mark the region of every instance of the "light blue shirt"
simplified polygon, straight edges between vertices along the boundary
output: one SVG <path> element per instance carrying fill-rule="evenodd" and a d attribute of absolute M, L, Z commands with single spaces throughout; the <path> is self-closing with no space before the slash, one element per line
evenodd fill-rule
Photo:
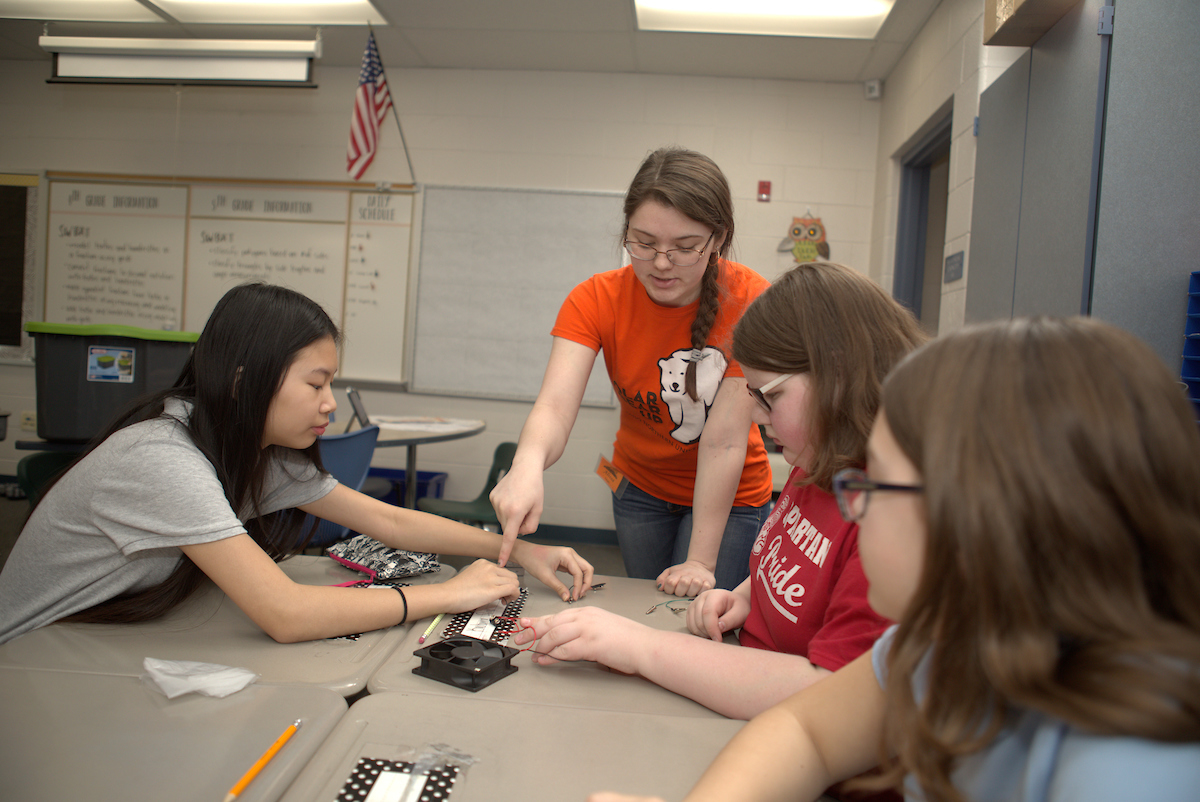
<path fill-rule="evenodd" d="M 1177 744 L 1127 737 L 1089 735 L 1064 722 L 1032 710 L 1015 711 L 1011 721 L 984 750 L 959 760 L 953 775 L 954 784 L 970 802 L 1186 802 L 1200 801 L 1200 742 Z M 894 625 L 881 636 L 873 648 L 873 667 L 882 686 L 886 676 L 886 656 L 896 631 Z M 906 783 L 906 800 L 922 800 L 919 787 L 910 778 Z M 914 679 L 917 694 L 923 694 L 926 683 L 924 665 Z"/>

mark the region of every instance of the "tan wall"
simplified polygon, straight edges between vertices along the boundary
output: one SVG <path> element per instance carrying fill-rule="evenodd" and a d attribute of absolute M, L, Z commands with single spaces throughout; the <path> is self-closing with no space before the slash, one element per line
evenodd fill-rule
<path fill-rule="evenodd" d="M 738 229 L 735 256 L 771 279 L 788 267 L 792 257 L 775 251 L 793 218 L 810 210 L 827 224 L 833 258 L 865 269 L 870 255 L 880 103 L 864 99 L 862 85 L 624 74 L 400 70 L 390 76 L 418 180 L 427 184 L 623 191 L 641 159 L 655 147 L 674 143 L 709 153 L 725 171 L 734 191 Z M 318 89 L 46 85 L 48 62 L 0 62 L 0 170 L 44 170 L 308 180 L 345 180 L 344 156 L 356 69 L 317 69 Z M 529 404 L 372 391 L 363 394 L 371 410 L 391 414 L 438 413 L 486 419 L 489 427 L 481 437 L 420 448 L 420 469 L 449 472 L 446 497 L 472 498 L 481 487 L 496 443 L 517 438 Z M 608 491 L 593 472 L 599 453 L 609 454 L 618 419 L 615 409 L 584 409 L 563 459 L 547 474 L 547 524 L 612 528 Z M 33 370 L 27 365 L 0 365 L 0 408 L 16 413 L 34 406 Z M 378 158 L 366 178 L 403 183 L 410 179 L 398 134 L 389 123 Z M 22 436 L 13 415 L 7 440 L 0 442 L 0 474 L 13 474 L 20 455 L 12 441 Z M 403 449 L 380 450 L 376 465 L 403 467 Z M 773 201 L 761 204 L 754 198 L 759 180 L 772 181 Z"/>
<path fill-rule="evenodd" d="M 1028 48 L 983 46 L 983 0 L 943 0 L 885 82 L 881 109 L 875 177 L 875 189 L 869 273 L 887 289 L 893 285 L 902 157 L 930 127 L 952 109 L 950 168 L 944 255 L 961 251 L 969 255 L 975 152 L 974 122 L 981 92 Z M 964 278 L 942 287 L 939 332 L 946 332 L 963 325 L 969 263 L 964 264 Z"/>

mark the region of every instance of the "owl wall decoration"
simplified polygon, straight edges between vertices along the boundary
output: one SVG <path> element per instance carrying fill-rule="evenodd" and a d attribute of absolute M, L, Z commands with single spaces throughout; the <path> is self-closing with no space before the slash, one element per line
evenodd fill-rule
<path fill-rule="evenodd" d="M 778 252 L 786 252 L 790 250 L 797 263 L 829 260 L 830 249 L 826 239 L 825 228 L 820 217 L 795 217 L 787 235 L 778 246 Z"/>

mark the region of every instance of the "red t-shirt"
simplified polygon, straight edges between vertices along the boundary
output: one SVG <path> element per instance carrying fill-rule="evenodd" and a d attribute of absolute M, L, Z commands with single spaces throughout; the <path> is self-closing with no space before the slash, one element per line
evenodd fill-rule
<path fill-rule="evenodd" d="M 630 266 L 594 275 L 574 288 L 560 309 L 552 334 L 603 351 L 607 370 L 620 405 L 620 424 L 614 445 L 612 462 L 633 485 L 666 502 L 692 506 L 700 435 L 722 378 L 743 376 L 740 366 L 730 357 L 732 329 L 748 304 L 769 286 L 769 282 L 745 266 L 721 260 L 719 310 L 697 371 L 698 401 L 692 401 L 683 389 L 686 360 L 691 350 L 691 328 L 699 301 L 683 307 L 666 307 L 653 303 Z M 748 452 L 734 503 L 738 506 L 762 506 L 770 501 L 772 486 L 771 471 L 757 426 L 750 426 Z"/>
<path fill-rule="evenodd" d="M 858 526 L 842 519 L 833 495 L 815 486 L 792 483 L 799 469 L 795 469 L 757 538 L 750 558 L 751 611 L 739 635 L 741 645 L 804 656 L 813 664 L 834 671 L 868 650 L 891 622 L 872 611 L 867 601 L 867 581 L 857 551 Z"/>

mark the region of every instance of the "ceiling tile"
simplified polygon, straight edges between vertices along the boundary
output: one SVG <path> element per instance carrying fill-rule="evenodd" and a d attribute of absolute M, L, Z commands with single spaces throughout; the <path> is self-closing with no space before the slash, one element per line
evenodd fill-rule
<path fill-rule="evenodd" d="M 578 71 L 631 72 L 634 66 L 633 51 L 628 33 L 609 33 L 605 34 L 565 32 L 497 31 L 493 32 L 437 30 L 424 29 L 405 33 L 406 38 L 420 55 L 423 62 L 420 66 L 483 69 L 557 70 Z"/>
<path fill-rule="evenodd" d="M 607 72 L 855 82 L 871 78 L 886 78 L 937 5 L 939 0 L 898 0 L 875 41 L 859 40 L 648 32 L 637 31 L 631 0 L 594 0 L 570 2 L 546 0 L 372 0 L 390 24 L 375 27 L 377 40 L 385 66 L 399 67 Z M 318 29 L 307 25 L 208 25 L 168 23 L 133 24 L 56 22 L 49 25 L 52 35 L 275 39 L 312 39 Z M 366 26 L 325 26 L 320 29 L 323 53 L 317 67 L 359 67 L 366 40 Z M 0 59 L 49 60 L 49 55 L 36 46 L 43 24 L 27 20 L 0 19 Z"/>
<path fill-rule="evenodd" d="M 636 36 L 638 72 L 757 78 L 819 80 L 853 80 L 862 61 L 869 53 L 872 43 L 865 41 L 783 37 L 657 33 L 642 32 Z"/>

